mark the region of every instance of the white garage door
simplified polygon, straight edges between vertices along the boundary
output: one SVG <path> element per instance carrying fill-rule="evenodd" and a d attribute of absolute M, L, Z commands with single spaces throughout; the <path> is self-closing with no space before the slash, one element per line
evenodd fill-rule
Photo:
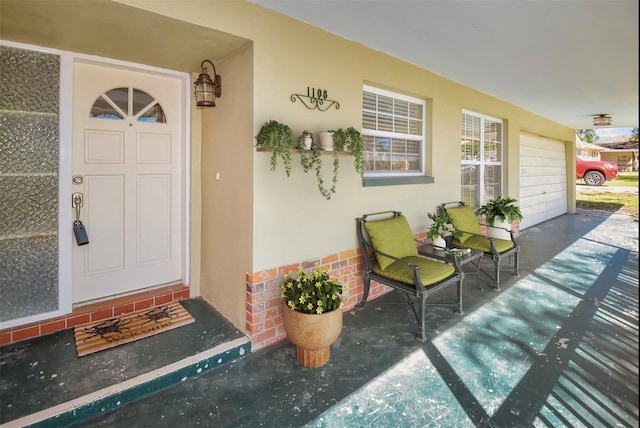
<path fill-rule="evenodd" d="M 519 204 L 524 217 L 519 226 L 521 230 L 566 213 L 567 209 L 567 185 L 565 143 L 527 134 L 522 134 L 520 140 L 520 197 Z"/>

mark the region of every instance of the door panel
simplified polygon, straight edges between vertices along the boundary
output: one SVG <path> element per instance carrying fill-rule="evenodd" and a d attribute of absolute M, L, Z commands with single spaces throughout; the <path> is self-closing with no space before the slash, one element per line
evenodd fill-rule
<path fill-rule="evenodd" d="M 81 62 L 74 64 L 73 141 L 73 174 L 84 177 L 83 183 L 73 185 L 72 191 L 85 194 L 80 219 L 85 224 L 90 244 L 73 247 L 73 303 L 111 296 L 152 286 L 181 280 L 182 272 L 182 179 L 183 94 L 184 90 L 182 80 L 176 77 Z"/>
<path fill-rule="evenodd" d="M 91 228 L 89 237 L 90 243 L 83 252 L 85 256 L 84 263 L 84 274 L 89 276 L 107 272 L 121 271 L 125 269 L 124 262 L 125 251 L 124 244 L 124 230 L 125 226 L 124 211 L 124 175 L 118 175 L 104 176 L 96 175 L 94 176 L 85 176 L 85 185 L 84 210 L 86 214 L 86 225 L 96 225 Z M 109 198 L 93 197 L 95 195 L 109 195 Z"/>
<path fill-rule="evenodd" d="M 167 175 L 147 175 L 138 177 L 138 244 L 138 265 L 171 260 L 171 234 L 171 177 Z"/>

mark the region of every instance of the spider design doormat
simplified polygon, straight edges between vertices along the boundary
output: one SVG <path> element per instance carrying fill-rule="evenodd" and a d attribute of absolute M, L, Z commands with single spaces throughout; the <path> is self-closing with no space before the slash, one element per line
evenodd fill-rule
<path fill-rule="evenodd" d="M 131 342 L 180 327 L 194 322 L 194 319 L 179 302 L 173 302 L 168 304 L 141 310 L 108 319 L 78 325 L 74 329 L 74 333 L 77 351 L 79 357 Z"/>

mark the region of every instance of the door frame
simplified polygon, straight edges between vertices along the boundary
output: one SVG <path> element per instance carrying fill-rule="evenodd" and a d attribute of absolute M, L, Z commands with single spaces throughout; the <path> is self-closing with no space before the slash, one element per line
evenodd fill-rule
<path fill-rule="evenodd" d="M 190 235 L 191 213 L 190 205 L 191 175 L 190 161 L 191 151 L 191 74 L 131 62 L 19 43 L 0 40 L 1 45 L 59 55 L 60 60 L 59 158 L 58 197 L 58 306 L 57 310 L 15 319 L 0 323 L 0 329 L 4 329 L 41 321 L 72 313 L 72 246 L 74 242 L 69 221 L 73 214 L 71 205 L 72 185 L 72 111 L 73 89 L 73 66 L 76 61 L 92 62 L 109 67 L 120 67 L 137 71 L 161 74 L 182 80 L 184 89 L 183 109 L 184 125 L 181 134 L 183 141 L 182 147 L 181 184 L 182 198 L 180 205 L 183 214 L 181 228 L 182 266 L 181 279 L 187 287 L 190 283 L 190 245 L 191 239 Z"/>

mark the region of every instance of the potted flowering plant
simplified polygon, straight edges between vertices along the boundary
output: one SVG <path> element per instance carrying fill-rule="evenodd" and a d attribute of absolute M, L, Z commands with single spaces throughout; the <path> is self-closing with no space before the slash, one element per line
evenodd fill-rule
<path fill-rule="evenodd" d="M 343 302 L 341 294 L 347 287 L 340 280 L 320 267 L 316 267 L 310 272 L 303 270 L 302 266 L 298 266 L 297 272 L 286 274 L 281 289 L 281 294 L 287 306 L 283 309 L 285 331 L 292 343 L 296 346 L 297 360 L 305 367 L 319 367 L 325 365 L 330 357 L 330 345 L 339 337 L 342 328 L 343 314 L 342 310 Z"/>
<path fill-rule="evenodd" d="M 463 235 L 463 233 L 455 229 L 451 223 L 447 213 L 444 211 L 438 214 L 430 213 L 427 214 L 431 224 L 427 232 L 427 237 L 432 240 L 434 246 L 444 248 L 446 248 L 446 239 L 450 237 L 459 238 Z"/>

